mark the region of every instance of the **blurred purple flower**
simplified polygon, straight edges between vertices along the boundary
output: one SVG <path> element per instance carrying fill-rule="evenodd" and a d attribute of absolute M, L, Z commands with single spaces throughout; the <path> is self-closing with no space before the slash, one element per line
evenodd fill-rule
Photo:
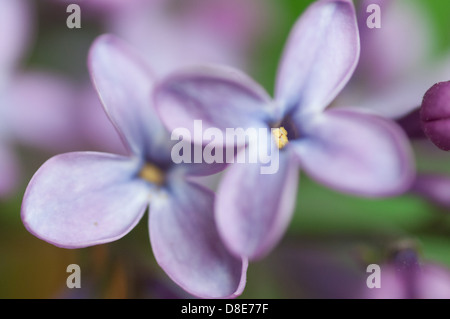
<path fill-rule="evenodd" d="M 154 78 L 139 56 L 118 39 L 107 35 L 96 40 L 90 50 L 89 67 L 93 81 L 107 113 L 129 151 L 129 157 L 103 153 L 85 152 L 69 153 L 53 157 L 40 168 L 30 182 L 23 199 L 22 210 L 23 223 L 32 234 L 59 247 L 78 248 L 114 241 L 124 236 L 138 223 L 151 202 L 149 224 L 151 243 L 156 260 L 173 281 L 192 294 L 201 297 L 234 297 L 240 294 L 244 288 L 247 262 L 230 254 L 222 243 L 216 229 L 213 214 L 214 196 L 212 192 L 189 181 L 189 176 L 211 174 L 220 167 L 216 165 L 174 165 L 170 157 L 171 143 L 169 134 L 163 127 L 152 108 L 149 98 L 153 86 Z"/>
<path fill-rule="evenodd" d="M 358 60 L 359 52 L 359 40 L 353 3 L 347 0 L 321 0 L 311 5 L 299 20 L 292 31 L 279 71 L 274 102 L 260 86 L 238 71 L 215 68 L 182 72 L 169 77 L 155 89 L 156 105 L 165 125 L 171 130 L 182 127 L 190 130 L 193 137 L 193 120 L 202 119 L 204 129 L 215 127 L 224 131 L 228 128 L 285 128 L 287 136 L 286 145 L 280 151 L 279 172 L 271 175 L 260 175 L 261 164 L 233 164 L 225 174 L 218 190 L 216 213 L 219 231 L 230 249 L 236 254 L 256 258 L 266 254 L 278 242 L 285 230 L 293 213 L 298 183 L 298 170 L 300 166 L 315 179 L 331 187 L 348 193 L 366 196 L 382 196 L 399 194 L 409 187 L 413 176 L 412 163 L 407 139 L 397 125 L 381 118 L 346 109 L 325 110 L 351 77 Z M 195 144 L 202 142 L 194 139 Z"/>
<path fill-rule="evenodd" d="M 258 33 L 262 33 L 262 22 L 264 18 L 265 8 L 262 2 L 257 0 L 185 0 L 182 4 L 178 1 L 147 1 L 135 6 L 130 6 L 118 14 L 111 17 L 111 21 L 107 27 L 110 32 L 118 35 L 139 49 L 144 55 L 149 63 L 154 66 L 157 75 L 164 75 L 181 67 L 204 62 L 225 64 L 242 69 L 248 69 L 248 51 L 254 43 Z M 171 6 L 176 7 L 175 11 Z"/>
<path fill-rule="evenodd" d="M 0 89 L 2 97 L 0 103 L 0 171 L 0 197 L 6 197 L 12 194 L 18 184 L 21 173 L 19 162 L 14 150 L 18 144 L 52 153 L 77 149 L 84 145 L 86 141 L 91 140 L 82 135 L 81 126 L 76 120 L 79 109 L 83 109 L 86 105 L 78 105 L 76 101 L 79 94 L 75 85 L 62 76 L 43 70 L 25 70 L 21 68 L 20 62 L 33 39 L 32 28 L 34 24 L 34 8 L 31 2 L 19 0 L 15 1 L 0 0 L 0 35 L 4 45 L 0 57 Z M 119 145 L 121 141 L 117 139 Z"/>
<path fill-rule="evenodd" d="M 180 67 L 192 64 L 207 62 L 222 63 L 241 68 L 248 67 L 248 52 L 258 36 L 263 34 L 263 25 L 267 19 L 266 13 L 268 4 L 258 0 L 103 0 L 96 1 L 84 0 L 67 1 L 65 2 L 79 4 L 83 12 L 91 13 L 96 18 L 101 17 L 104 25 L 108 32 L 117 35 L 139 49 L 147 60 L 153 67 L 156 75 L 163 75 Z"/>
<path fill-rule="evenodd" d="M 386 264 L 380 266 L 381 270 L 381 287 L 370 289 L 366 287 L 363 294 L 364 298 L 377 299 L 450 299 L 450 271 L 442 266 L 429 263 L 421 264 L 415 252 L 410 249 L 405 249 L 396 253 L 392 261 Z"/>
<path fill-rule="evenodd" d="M 445 208 L 450 209 L 450 176 L 442 174 L 429 174 L 418 174 L 415 181 L 411 191 L 422 196 L 427 199 L 431 202 Z"/>
<path fill-rule="evenodd" d="M 399 119 L 416 109 L 420 106 L 424 92 L 433 84 L 440 81 L 446 80 L 450 67 L 450 59 L 446 57 L 440 59 L 436 62 L 430 62 L 430 49 L 433 44 L 433 34 L 430 30 L 430 24 L 422 10 L 414 2 L 407 0 L 359 0 L 358 21 L 361 39 L 361 58 L 352 80 L 337 98 L 336 105 L 351 105 L 388 118 Z M 366 12 L 369 4 L 378 4 L 381 9 L 381 29 L 371 29 L 366 25 L 370 13 Z"/>
<path fill-rule="evenodd" d="M 393 253 L 389 254 L 388 260 L 379 263 L 379 280 L 380 288 L 368 288 L 368 282 L 374 282 L 373 278 L 374 272 L 368 271 L 369 263 L 367 259 L 371 259 L 370 264 L 378 259 L 377 255 L 386 251 L 380 251 L 369 242 L 341 241 L 337 238 L 331 246 L 328 241 L 324 247 L 322 242 L 309 242 L 302 237 L 302 242 L 288 241 L 275 253 L 277 258 L 270 259 L 274 265 L 278 283 L 295 298 L 358 299 L 446 299 L 450 298 L 450 269 L 436 263 L 420 261 L 415 249 L 402 247 Z"/>
<path fill-rule="evenodd" d="M 10 97 L 8 91 L 11 85 L 11 80 L 17 67 L 19 61 L 29 41 L 30 35 L 29 29 L 31 21 L 29 11 L 25 1 L 16 1 L 0 0 L 0 36 L 3 44 L 0 56 L 0 90 L 1 94 L 0 109 L 0 198 L 9 195 L 16 188 L 19 172 L 16 157 L 12 148 L 11 127 L 7 106 L 8 106 Z"/>

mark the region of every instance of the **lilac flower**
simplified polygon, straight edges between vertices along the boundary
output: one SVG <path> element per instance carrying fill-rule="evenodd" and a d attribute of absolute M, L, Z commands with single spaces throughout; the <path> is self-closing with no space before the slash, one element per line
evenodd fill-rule
<path fill-rule="evenodd" d="M 298 181 L 298 171 L 300 166 L 311 176 L 322 183 L 341 191 L 371 197 L 399 194 L 410 186 L 413 174 L 410 150 L 405 136 L 398 126 L 387 120 L 349 109 L 337 109 L 325 110 L 351 77 L 358 60 L 359 50 L 358 32 L 353 4 L 347 0 L 321 0 L 311 5 L 297 23 L 292 32 L 278 73 L 275 100 L 271 100 L 261 87 L 246 76 L 237 71 L 218 68 L 180 72 L 169 77 L 155 89 L 156 106 L 166 126 L 171 130 L 181 127 L 189 129 L 192 133 L 194 120 L 203 119 L 203 128 L 215 127 L 219 129 L 261 127 L 277 129 L 284 134 L 285 142 L 280 147 L 279 171 L 272 175 L 260 175 L 261 164 L 234 164 L 226 171 L 218 190 L 216 206 L 216 216 L 219 230 L 230 250 L 236 254 L 256 258 L 268 253 L 281 237 L 293 213 Z M 194 138 L 195 143 L 201 142 Z"/>
<path fill-rule="evenodd" d="M 89 67 L 93 81 L 107 113 L 129 151 L 129 156 L 90 152 L 67 153 L 53 157 L 38 170 L 28 185 L 22 204 L 22 218 L 25 226 L 33 235 L 57 246 L 67 248 L 78 248 L 110 242 L 123 237 L 139 222 L 150 203 L 149 226 L 151 243 L 156 260 L 173 281 L 192 294 L 201 297 L 233 297 L 239 295 L 244 287 L 247 262 L 230 255 L 223 245 L 215 228 L 213 214 L 214 197 L 211 192 L 189 181 L 190 176 L 210 174 L 220 168 L 215 165 L 174 165 L 170 156 L 170 136 L 159 121 L 151 106 L 149 97 L 153 84 L 153 77 L 138 55 L 116 38 L 106 35 L 96 40 L 91 49 L 89 59 Z"/>
<path fill-rule="evenodd" d="M 249 51 L 258 36 L 262 36 L 267 18 L 266 13 L 268 4 L 258 0 L 103 0 L 90 1 L 75 0 L 64 0 L 65 3 L 78 3 L 82 10 L 96 19 L 100 17 L 105 29 L 125 40 L 141 51 L 157 75 L 163 75 L 180 67 L 196 63 L 211 62 L 227 64 L 240 68 L 248 67 L 248 57 Z M 53 0 L 58 3 L 62 0 Z"/>
<path fill-rule="evenodd" d="M 430 86 L 437 82 L 446 80 L 449 71 L 450 61 L 448 56 L 430 61 L 430 49 L 433 45 L 433 35 L 430 29 L 430 24 L 422 9 L 414 2 L 406 0 L 361 0 L 357 16 L 361 39 L 361 58 L 352 80 L 339 95 L 335 103 L 337 105 L 351 105 L 382 116 L 394 119 L 399 119 L 416 109 L 420 106 L 423 94 Z M 367 20 L 370 14 L 366 11 L 369 4 L 378 4 L 381 10 L 381 29 L 370 29 L 367 25 Z"/>
<path fill-rule="evenodd" d="M 8 103 L 6 94 L 10 80 L 17 65 L 19 56 L 21 56 L 28 42 L 29 34 L 29 18 L 29 13 L 25 3 L 22 1 L 6 1 L 4 0 L 0 2 L 0 36 L 4 45 L 0 55 L 0 92 L 2 92 L 0 103 L 0 176 L 0 197 L 3 197 L 11 193 L 17 183 L 19 171 L 17 165 L 17 160 L 11 145 L 10 139 L 10 124 L 7 118 L 7 112 L 4 105 Z M 12 29 L 16 32 L 7 31 Z"/>
<path fill-rule="evenodd" d="M 431 202 L 445 208 L 450 208 L 450 176 L 442 174 L 433 173 L 423 174 L 418 174 L 411 191 L 425 198 Z"/>
<path fill-rule="evenodd" d="M 265 7 L 260 0 L 184 0 L 180 7 L 181 2 L 170 0 L 154 1 L 142 1 L 137 5 L 128 5 L 127 10 L 123 10 L 112 16 L 107 26 L 108 30 L 126 40 L 143 52 L 148 62 L 153 65 L 157 75 L 164 75 L 181 67 L 204 62 L 225 64 L 242 69 L 248 67 L 248 52 L 257 37 L 263 29 L 262 25 L 264 20 Z M 178 9 L 173 11 L 172 6 Z"/>
<path fill-rule="evenodd" d="M 381 266 L 381 288 L 368 289 L 367 287 L 363 290 L 364 298 L 377 299 L 446 299 L 450 298 L 450 274 L 449 270 L 439 265 L 428 263 L 420 263 L 416 254 L 412 249 L 405 249 L 396 253 L 392 261 Z"/>
<path fill-rule="evenodd" d="M 84 126 L 74 119 L 84 112 L 77 112 L 86 105 L 81 103 L 79 109 L 75 101 L 80 95 L 75 85 L 62 76 L 46 70 L 37 70 L 23 69 L 19 63 L 25 54 L 33 39 L 32 29 L 34 22 L 33 7 L 31 2 L 19 0 L 15 1 L 3 0 L 0 3 L 0 31 L 3 42 L 3 49 L 0 55 L 0 165 L 0 198 L 5 198 L 13 193 L 17 186 L 24 170 L 19 164 L 19 159 L 14 149 L 17 145 L 26 146 L 35 152 L 38 150 L 52 153 L 78 149 L 94 138 L 87 139 L 85 134 L 79 134 Z M 97 131 L 101 130 L 97 124 Z M 95 113 L 90 111 L 91 115 Z"/>
<path fill-rule="evenodd" d="M 426 16 L 417 4 L 407 0 L 361 0 L 358 15 L 358 20 L 361 38 L 361 60 L 350 83 L 337 98 L 335 105 L 353 105 L 363 110 L 396 120 L 402 127 L 411 139 L 421 139 L 425 137 L 420 120 L 419 109 L 425 92 L 436 82 L 448 80 L 450 61 L 448 54 L 430 62 L 430 49 L 433 45 L 433 36 Z M 446 198 L 442 196 L 446 189 L 445 184 L 446 177 L 436 178 L 437 173 L 420 172 L 409 190 L 441 205 Z M 369 29 L 366 23 L 369 15 L 366 11 L 369 4 L 378 4 L 381 9 L 381 17 L 382 25 L 380 29 Z M 426 153 L 428 158 L 437 152 L 429 148 Z M 429 126 L 437 128 L 440 124 Z"/>

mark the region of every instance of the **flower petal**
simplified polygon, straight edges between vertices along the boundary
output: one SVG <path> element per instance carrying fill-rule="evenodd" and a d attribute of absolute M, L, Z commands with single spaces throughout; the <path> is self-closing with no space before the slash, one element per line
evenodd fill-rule
<path fill-rule="evenodd" d="M 75 119 L 78 111 L 74 102 L 77 97 L 76 86 L 63 76 L 53 73 L 38 71 L 30 71 L 16 76 L 11 83 L 7 96 L 8 100 L 5 111 L 13 137 L 25 144 L 55 152 L 63 152 L 81 150 L 83 145 L 82 137 L 78 132 L 78 123 Z"/>
<path fill-rule="evenodd" d="M 270 98 L 261 87 L 239 71 L 230 68 L 210 67 L 182 72 L 170 76 L 155 89 L 155 104 L 162 120 L 170 132 L 179 129 L 188 130 L 190 140 L 198 144 L 205 144 L 202 134 L 204 130 L 211 128 L 217 128 L 225 133 L 227 128 L 240 128 L 244 129 L 258 127 L 265 127 L 271 115 Z M 196 120 L 201 120 L 201 129 L 197 125 Z M 221 139 L 221 145 L 226 145 Z"/>
<path fill-rule="evenodd" d="M 371 89 L 391 86 L 410 77 L 412 71 L 422 73 L 417 67 L 424 65 L 432 47 L 433 34 L 422 8 L 412 1 L 399 0 L 364 0 L 359 2 L 358 18 L 361 42 L 361 56 L 359 65 L 355 73 L 358 77 L 359 81 L 356 86 L 363 80 L 367 81 Z M 369 28 L 367 23 L 373 20 L 373 4 L 380 7 L 381 27 L 376 29 Z M 353 89 L 360 89 L 358 86 Z"/>
<path fill-rule="evenodd" d="M 340 109 L 335 109 L 316 116 L 303 124 L 304 128 L 303 137 L 290 143 L 295 149 L 303 169 L 313 177 L 328 186 L 349 193 L 366 196 L 383 196 L 399 194 L 405 191 L 410 187 L 414 177 L 413 162 L 409 145 L 407 138 L 400 128 L 392 122 L 378 117 L 352 111 Z"/>
<path fill-rule="evenodd" d="M 357 64 L 359 56 L 359 38 L 355 12 L 352 1 L 346 0 L 321 0 L 311 5 L 298 21 L 294 27 L 287 44 L 279 70 L 276 91 L 276 100 L 282 102 L 287 112 L 295 108 L 300 112 L 317 112 L 323 110 L 336 96 L 349 80 Z"/>
<path fill-rule="evenodd" d="M 445 175 L 435 174 L 418 174 L 418 175 L 411 190 L 424 197 L 434 203 L 443 207 L 448 208 L 450 207 L 450 177 Z"/>
<path fill-rule="evenodd" d="M 169 135 L 163 127 L 152 106 L 150 98 L 153 85 L 153 78 L 147 66 L 142 61 L 141 57 L 119 39 L 111 35 L 102 35 L 92 45 L 89 55 L 89 67 L 94 85 L 110 118 L 127 146 L 135 155 L 147 156 L 149 160 L 164 162 L 170 159 Z"/>
<path fill-rule="evenodd" d="M 139 168 L 138 160 L 108 154 L 83 152 L 85 153 L 68 153 L 54 157 L 45 163 L 36 173 L 30 182 L 25 194 L 22 206 L 22 220 L 28 230 L 36 236 L 59 247 L 72 248 L 79 248 L 113 241 L 127 234 L 138 222 L 147 208 L 149 193 L 149 184 L 135 177 Z"/>
<path fill-rule="evenodd" d="M 422 299 L 450 299 L 450 273 L 449 269 L 448 269 L 436 264 L 427 264 L 422 268 L 422 273 L 418 276 L 416 286 L 417 284 L 417 291 L 418 295 L 417 298 Z"/>
<path fill-rule="evenodd" d="M 261 174 L 261 168 L 266 165 L 258 163 L 238 163 L 231 165 L 224 175 L 217 192 L 216 213 L 219 232 L 230 250 L 236 254 L 246 256 L 250 259 L 260 258 L 267 254 L 279 241 L 287 227 L 293 213 L 298 183 L 298 165 L 291 154 L 283 151 L 279 153 L 279 162 L 271 162 L 279 167 L 275 174 Z"/>
<path fill-rule="evenodd" d="M 151 243 L 156 260 L 169 276 L 174 281 L 188 292 L 199 297 L 208 298 L 218 298 L 235 297 L 242 293 L 245 283 L 247 262 L 233 256 L 227 251 L 220 238 L 216 229 L 213 212 L 214 196 L 212 192 L 192 183 L 179 181 L 171 187 L 167 194 L 154 197 L 151 202 L 149 223 Z"/>
<path fill-rule="evenodd" d="M 383 265 L 381 268 L 381 283 L 380 288 L 368 288 L 367 284 L 364 285 L 362 291 L 361 289 L 362 298 L 367 299 L 407 299 L 409 294 L 412 293 L 407 289 L 407 285 L 405 285 L 405 281 L 393 265 Z"/>
<path fill-rule="evenodd" d="M 3 0 L 0 3 L 0 39 L 2 39 L 2 49 L 0 52 L 0 69 L 3 77 L 5 71 L 7 72 L 16 67 L 30 39 L 33 21 L 30 6 L 32 7 L 32 3 L 30 1 L 22 0 L 11 1 Z"/>

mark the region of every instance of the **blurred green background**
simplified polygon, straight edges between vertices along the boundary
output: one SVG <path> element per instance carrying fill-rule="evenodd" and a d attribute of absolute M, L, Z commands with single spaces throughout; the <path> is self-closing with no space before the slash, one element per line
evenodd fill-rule
<path fill-rule="evenodd" d="M 293 258 L 296 254 L 305 256 L 312 251 L 322 251 L 336 255 L 341 264 L 349 264 L 349 268 L 360 266 L 377 258 L 384 248 L 398 241 L 410 240 L 417 246 L 423 260 L 438 262 L 450 267 L 450 210 L 435 205 L 413 194 L 387 199 L 364 199 L 341 194 L 319 185 L 302 174 L 294 217 L 287 233 L 278 247 L 265 259 L 249 264 L 247 285 L 242 298 L 282 298 L 327 297 L 312 291 L 311 286 L 289 274 L 302 271 Z M 20 218 L 21 200 L 27 184 L 33 173 L 51 154 L 37 154 L 26 149 L 17 149 L 27 164 L 20 190 L 10 200 L 0 201 L 0 298 L 141 298 L 186 297 L 166 276 L 154 261 L 148 237 L 147 218 L 143 219 L 135 229 L 123 239 L 106 245 L 76 250 L 68 250 L 55 247 L 34 237 L 25 230 Z M 67 14 L 64 6 L 56 6 L 50 2 L 43 1 L 38 3 L 37 37 L 32 49 L 25 62 L 26 66 L 50 69 L 66 74 L 75 79 L 87 78 L 86 54 L 92 40 L 104 30 L 93 18 L 83 18 L 83 28 L 78 30 L 70 30 L 65 27 Z M 250 74 L 272 94 L 278 62 L 290 29 L 302 12 L 312 1 L 298 0 L 266 0 L 271 6 L 269 25 L 262 38 L 258 40 L 252 51 Z M 446 53 L 450 48 L 450 1 L 436 0 L 411 0 L 423 8 L 423 14 L 427 15 L 436 37 L 432 58 Z M 414 144 L 419 169 L 450 174 L 450 156 L 438 150 L 432 154 L 421 152 L 422 141 Z M 82 271 L 82 288 L 78 291 L 69 290 L 66 286 L 66 267 L 73 263 L 80 264 Z M 350 261 L 356 253 L 364 259 L 361 263 Z"/>

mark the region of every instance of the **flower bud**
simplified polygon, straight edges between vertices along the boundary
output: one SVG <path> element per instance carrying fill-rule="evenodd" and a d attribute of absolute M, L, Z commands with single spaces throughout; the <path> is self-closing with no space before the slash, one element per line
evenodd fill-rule
<path fill-rule="evenodd" d="M 420 113 L 422 126 L 425 135 L 438 147 L 443 150 L 448 151 L 450 150 L 450 81 L 446 82 L 441 82 L 436 84 L 427 91 L 424 96 Z"/>

